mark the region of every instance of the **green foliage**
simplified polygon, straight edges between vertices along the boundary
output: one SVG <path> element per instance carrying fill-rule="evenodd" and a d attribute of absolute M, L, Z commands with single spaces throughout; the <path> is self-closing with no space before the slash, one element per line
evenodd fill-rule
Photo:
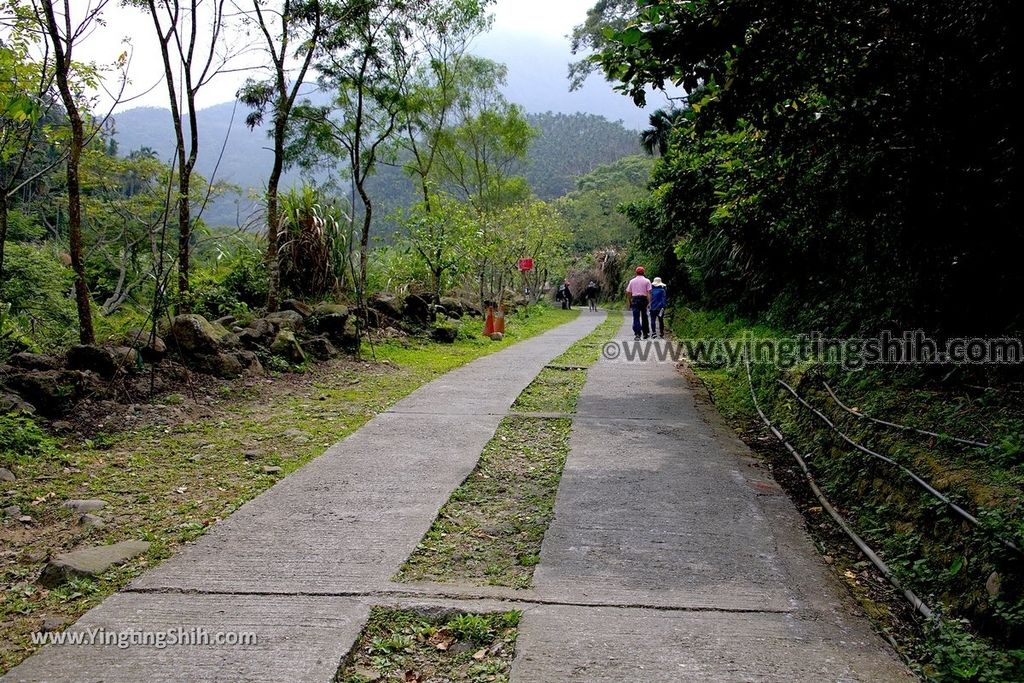
<path fill-rule="evenodd" d="M 76 316 L 74 303 L 69 294 L 73 280 L 73 272 L 61 263 L 59 254 L 51 246 L 26 243 L 11 243 L 6 246 L 3 295 L 9 308 L 6 312 L 0 311 L 0 322 L 2 326 L 0 336 L 0 354 L 24 347 L 41 351 L 56 350 L 70 342 L 76 331 Z"/>
<path fill-rule="evenodd" d="M 339 201 L 313 186 L 304 184 L 301 188 L 294 188 L 280 195 L 281 211 L 283 222 L 279 248 L 282 287 L 299 297 L 318 298 L 339 292 L 343 287 L 349 266 L 349 244 L 345 228 L 348 223 Z"/>
<path fill-rule="evenodd" d="M 577 189 L 558 199 L 555 205 L 568 224 L 573 236 L 573 249 L 579 253 L 610 246 L 624 246 L 634 239 L 634 227 L 621 208 L 628 203 L 639 200 L 644 194 L 652 166 L 651 160 L 639 155 L 633 155 L 622 158 L 610 164 L 600 166 L 577 180 Z"/>
<path fill-rule="evenodd" d="M 196 267 L 193 272 L 192 292 L 195 312 L 214 320 L 225 315 L 243 315 L 250 310 L 260 307 L 265 302 L 267 293 L 267 276 L 265 260 L 258 243 L 234 242 L 223 246 L 218 250 L 217 257 L 212 265 Z"/>
<path fill-rule="evenodd" d="M 31 417 L 13 414 L 0 414 L 0 462 L 10 464 L 26 458 L 39 457 L 56 451 L 57 442 L 46 432 L 39 427 Z"/>
<path fill-rule="evenodd" d="M 778 323 L 841 331 L 886 324 L 972 334 L 1004 331 L 1021 323 L 1020 306 L 1007 306 L 1024 283 L 1014 257 L 1024 246 L 1024 232 L 1018 229 L 1019 195 L 1012 189 L 1016 108 L 1006 84 L 1019 80 L 1019 60 L 1014 60 L 1009 4 L 985 1 L 881 4 L 874 1 L 790 3 L 736 0 L 718 3 L 646 1 L 631 9 L 618 2 L 599 2 L 585 35 L 599 50 L 593 60 L 624 91 L 643 103 L 648 86 L 681 85 L 689 92 L 689 106 L 675 124 L 656 172 L 652 197 L 631 211 L 641 234 L 660 245 L 678 245 L 674 253 L 662 251 L 667 264 L 677 258 L 701 302 L 734 307 L 745 314 L 767 313 Z M 960 59 L 946 60 L 950 45 L 956 45 Z"/>

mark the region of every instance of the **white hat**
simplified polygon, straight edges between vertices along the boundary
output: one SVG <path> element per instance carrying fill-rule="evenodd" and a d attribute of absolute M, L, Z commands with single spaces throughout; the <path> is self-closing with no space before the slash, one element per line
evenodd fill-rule
<path fill-rule="evenodd" d="M 652 282 L 653 287 L 654 286 L 665 286 L 661 278 L 659 277 L 655 277 Z"/>

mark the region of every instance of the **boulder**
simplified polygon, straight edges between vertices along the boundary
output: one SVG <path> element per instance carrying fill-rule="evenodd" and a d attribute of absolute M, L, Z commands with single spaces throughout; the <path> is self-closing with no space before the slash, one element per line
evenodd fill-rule
<path fill-rule="evenodd" d="M 276 331 L 273 323 L 265 319 L 256 319 L 247 327 L 238 334 L 238 339 L 242 346 L 249 349 L 265 349 L 273 341 Z"/>
<path fill-rule="evenodd" d="M 181 314 L 173 318 L 168 328 L 167 340 L 169 344 L 176 346 L 184 354 L 198 355 L 203 354 L 216 354 L 229 333 L 227 329 L 220 325 L 210 322 L 204 317 L 194 314 Z"/>
<path fill-rule="evenodd" d="M 264 369 L 256 353 L 248 350 L 238 350 L 231 354 L 239 361 L 243 368 L 245 374 L 262 374 Z"/>
<path fill-rule="evenodd" d="M 298 342 L 293 331 L 284 329 L 278 332 L 270 349 L 272 354 L 285 358 L 294 364 L 302 363 L 305 359 L 305 354 L 302 347 Z"/>
<path fill-rule="evenodd" d="M 360 343 L 360 334 L 354 317 L 350 316 L 346 321 L 343 329 L 340 334 L 332 335 L 332 339 L 344 350 L 350 352 L 354 352 L 358 350 Z"/>
<path fill-rule="evenodd" d="M 16 481 L 16 477 L 14 473 L 10 470 L 4 467 L 0 467 L 0 482 L 11 482 Z"/>
<path fill-rule="evenodd" d="M 394 320 L 400 320 L 403 316 L 403 304 L 402 300 L 390 294 L 379 292 L 372 295 L 367 302 L 368 307 L 376 311 L 387 318 Z"/>
<path fill-rule="evenodd" d="M 74 345 L 67 351 L 67 368 L 74 370 L 87 370 L 95 372 L 101 376 L 107 378 L 113 377 L 119 369 L 118 361 L 109 348 L 95 345 Z"/>
<path fill-rule="evenodd" d="M 112 567 L 123 563 L 148 551 L 151 543 L 143 541 L 126 541 L 114 544 L 81 549 L 57 555 L 44 566 L 39 579 L 42 585 L 53 588 L 73 578 L 98 576 Z"/>
<path fill-rule="evenodd" d="M 222 325 L 225 329 L 229 329 L 236 324 L 237 320 L 235 316 L 231 315 L 227 315 L 219 318 L 214 321 L 214 324 Z"/>
<path fill-rule="evenodd" d="M 125 334 L 124 341 L 125 345 L 134 349 L 139 353 L 144 361 L 148 363 L 155 364 L 161 362 L 167 352 L 167 346 L 164 340 L 159 336 L 154 335 L 151 340 L 152 331 L 140 329 L 134 329 Z"/>
<path fill-rule="evenodd" d="M 315 308 L 312 315 L 306 322 L 307 327 L 313 331 L 321 334 L 336 335 L 343 333 L 346 322 L 350 315 L 349 309 L 345 305 L 321 303 Z"/>
<path fill-rule="evenodd" d="M 0 414 L 9 413 L 13 412 L 24 415 L 30 415 L 35 413 L 35 408 L 29 403 L 25 401 L 18 395 L 13 393 L 0 391 Z"/>
<path fill-rule="evenodd" d="M 433 304 L 429 295 L 422 295 L 414 294 L 406 297 L 403 308 L 403 319 L 410 323 L 419 326 L 426 326 L 431 322 L 433 311 Z"/>
<path fill-rule="evenodd" d="M 318 360 L 323 361 L 337 357 L 339 353 L 336 347 L 325 337 L 314 337 L 303 342 L 303 348 L 313 357 Z"/>
<path fill-rule="evenodd" d="M 6 378 L 6 385 L 21 396 L 31 397 L 30 402 L 37 411 L 47 417 L 60 415 L 74 402 L 86 394 L 99 400 L 109 397 L 111 390 L 110 384 L 93 371 L 67 370 L 55 370 L 42 372 L 35 371 L 11 374 Z"/>
<path fill-rule="evenodd" d="M 500 332 L 495 332 L 490 335 L 490 339 L 493 341 L 499 341 L 503 340 L 504 335 Z"/>
<path fill-rule="evenodd" d="M 58 369 L 61 364 L 59 359 L 48 355 L 26 352 L 12 354 L 8 360 L 8 364 L 16 368 L 27 370 L 39 370 L 41 371 Z"/>
<path fill-rule="evenodd" d="M 201 372 L 225 379 L 233 379 L 241 376 L 245 369 L 236 354 L 221 351 L 214 354 L 209 354 L 193 357 L 190 361 L 190 365 L 195 369 Z"/>
<path fill-rule="evenodd" d="M 280 307 L 282 311 L 293 311 L 299 313 L 304 318 L 306 318 L 313 314 L 314 308 L 307 303 L 294 299 L 287 299 L 282 302 Z"/>
<path fill-rule="evenodd" d="M 264 319 L 272 324 L 276 331 L 284 330 L 299 331 L 303 330 L 303 316 L 295 311 L 289 310 L 283 310 L 268 314 Z"/>
<path fill-rule="evenodd" d="M 441 343 L 450 344 L 455 342 L 458 336 L 459 328 L 452 325 L 435 325 L 431 331 L 431 338 L 436 341 Z"/>

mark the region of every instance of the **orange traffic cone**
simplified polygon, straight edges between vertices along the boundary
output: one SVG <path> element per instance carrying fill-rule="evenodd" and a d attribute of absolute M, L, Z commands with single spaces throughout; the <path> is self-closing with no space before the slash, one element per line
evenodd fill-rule
<path fill-rule="evenodd" d="M 488 307 L 486 312 L 485 325 L 483 335 L 486 337 L 490 337 L 495 331 L 495 324 L 494 311 L 493 307 Z"/>
<path fill-rule="evenodd" d="M 500 306 L 494 317 L 494 332 L 504 334 L 505 330 L 505 313 L 504 306 Z"/>

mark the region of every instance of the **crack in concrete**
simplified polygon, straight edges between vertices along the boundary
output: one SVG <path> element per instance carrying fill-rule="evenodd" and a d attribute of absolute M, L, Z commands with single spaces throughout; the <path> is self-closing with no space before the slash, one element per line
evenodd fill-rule
<path fill-rule="evenodd" d="M 664 612 L 682 612 L 736 614 L 795 614 L 799 610 L 783 609 L 703 606 L 695 605 L 672 605 L 639 602 L 631 603 L 604 601 L 577 601 L 531 596 L 514 597 L 506 595 L 495 595 L 483 593 L 464 594 L 441 591 L 360 590 L 344 591 L 265 591 L 184 589 L 172 587 L 164 588 L 135 588 L 127 587 L 122 593 L 170 595 L 297 597 L 323 597 L 365 599 L 447 600 L 461 602 L 491 601 L 511 605 L 526 605 L 604 609 L 641 610 Z"/>

